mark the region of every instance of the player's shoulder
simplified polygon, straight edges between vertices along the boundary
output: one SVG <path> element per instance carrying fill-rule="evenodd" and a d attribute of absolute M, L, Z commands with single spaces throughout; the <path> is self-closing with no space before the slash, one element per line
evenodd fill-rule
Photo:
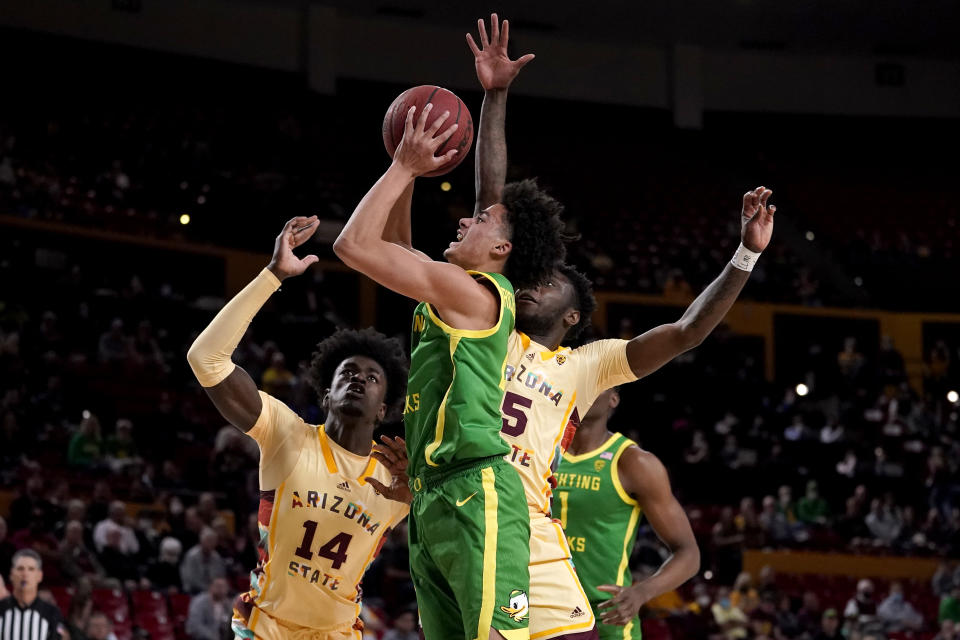
<path fill-rule="evenodd" d="M 635 476 L 641 475 L 652 479 L 661 475 L 666 475 L 666 469 L 662 462 L 656 455 L 649 451 L 644 449 L 630 439 L 624 439 L 628 445 L 624 449 L 618 459 L 618 464 L 622 469 Z"/>

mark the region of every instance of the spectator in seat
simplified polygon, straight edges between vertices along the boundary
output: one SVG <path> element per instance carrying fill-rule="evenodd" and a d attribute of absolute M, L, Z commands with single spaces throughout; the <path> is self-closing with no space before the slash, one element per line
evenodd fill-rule
<path fill-rule="evenodd" d="M 862 579 L 857 583 L 855 596 L 848 601 L 844 610 L 844 618 L 851 623 L 855 629 L 874 620 L 876 616 L 876 605 L 874 601 L 874 586 L 871 580 L 866 579 Z"/>
<path fill-rule="evenodd" d="M 797 504 L 797 516 L 800 521 L 808 525 L 825 525 L 827 522 L 828 506 L 825 500 L 819 496 L 817 483 L 815 480 L 811 480 L 807 483 L 805 496 L 799 500 Z"/>
<path fill-rule="evenodd" d="M 145 575 L 149 588 L 169 592 L 178 592 L 182 590 L 180 571 L 180 560 L 182 552 L 182 546 L 179 540 L 168 536 L 161 540 L 158 558 L 148 564 Z"/>
<path fill-rule="evenodd" d="M 813 636 L 813 640 L 839 640 L 844 637 L 841 631 L 840 624 L 840 620 L 836 609 L 830 608 L 825 611 L 822 616 L 820 630 Z"/>
<path fill-rule="evenodd" d="M 282 399 L 286 399 L 290 397 L 296 381 L 295 375 L 286 367 L 284 354 L 278 351 L 272 355 L 270 367 L 264 373 L 262 377 L 262 384 L 264 391 L 274 396 Z"/>
<path fill-rule="evenodd" d="M 79 469 L 95 469 L 102 465 L 103 442 L 99 420 L 96 416 L 85 411 L 79 429 L 72 437 L 69 444 L 67 456 L 68 463 L 71 467 Z"/>
<path fill-rule="evenodd" d="M 28 477 L 20 494 L 10 505 L 10 518 L 9 525 L 12 532 L 28 527 L 33 517 L 35 510 L 39 508 L 46 512 L 50 506 L 44 495 L 44 481 L 42 476 L 37 473 Z"/>
<path fill-rule="evenodd" d="M 874 498 L 871 502 L 871 508 L 864 521 L 873 538 L 880 544 L 887 546 L 891 544 L 899 537 L 902 526 L 902 521 L 894 506 L 883 504 L 879 498 Z"/>
<path fill-rule="evenodd" d="M 739 532 L 743 535 L 744 539 L 743 543 L 745 548 L 752 549 L 760 548 L 764 546 L 764 531 L 755 508 L 755 500 L 751 497 L 745 497 L 741 500 L 739 512 L 735 519 L 735 524 Z"/>
<path fill-rule="evenodd" d="M 732 578 L 736 576 L 742 564 L 742 549 L 744 537 L 737 529 L 734 519 L 733 509 L 725 506 L 721 511 L 719 520 L 714 526 L 712 532 L 712 539 L 717 572 L 720 583 L 729 583 Z"/>
<path fill-rule="evenodd" d="M 956 624 L 960 624 L 960 585 L 954 584 L 950 592 L 942 596 L 939 604 L 938 621 L 951 620 Z"/>
<path fill-rule="evenodd" d="M 812 591 L 806 591 L 803 595 L 801 606 L 797 613 L 797 619 L 801 632 L 805 632 L 810 636 L 817 634 L 821 627 L 821 617 L 819 600 L 816 594 Z"/>
<path fill-rule="evenodd" d="M 721 630 L 724 637 L 728 640 L 738 640 L 747 638 L 749 634 L 748 629 L 749 625 L 747 617 L 742 610 L 732 604 L 730 598 L 730 589 L 722 586 L 717 593 L 717 598 L 711 609 L 714 620 Z"/>
<path fill-rule="evenodd" d="M 226 570 L 225 563 L 216 550 L 218 539 L 216 532 L 208 527 L 203 529 L 200 535 L 200 542 L 186 553 L 181 568 L 181 577 L 183 589 L 186 593 L 193 594 L 201 593 L 209 588 L 213 580 L 226 577 Z"/>
<path fill-rule="evenodd" d="M 787 638 L 794 638 L 800 635 L 801 629 L 798 617 L 792 610 L 792 602 L 790 596 L 784 594 L 779 597 L 779 603 L 776 613 L 776 620 L 775 624 L 777 631 Z"/>
<path fill-rule="evenodd" d="M 774 497 L 769 495 L 764 497 L 762 511 L 759 517 L 760 524 L 763 528 L 766 538 L 775 542 L 785 542 L 791 540 L 789 524 L 784 513 L 777 509 L 777 502 Z"/>
<path fill-rule="evenodd" d="M 90 589 L 85 587 L 82 589 L 78 589 L 76 594 L 71 598 L 66 620 L 66 626 L 69 633 L 69 640 L 86 640 L 85 631 L 87 627 L 91 616 L 93 612 L 93 601 L 91 596 Z"/>
<path fill-rule="evenodd" d="M 60 543 L 59 550 L 61 572 L 64 577 L 74 583 L 87 578 L 94 587 L 116 587 L 108 582 L 105 570 L 95 555 L 86 545 L 84 541 L 84 527 L 81 521 L 73 520 L 68 523 L 65 529 L 63 541 Z"/>
<path fill-rule="evenodd" d="M 111 521 L 107 521 L 106 527 L 102 530 L 105 541 L 104 546 L 100 554 L 100 560 L 108 576 L 123 582 L 126 587 L 131 589 L 135 588 L 138 575 L 136 559 L 134 554 L 127 552 L 122 528 Z"/>
<path fill-rule="evenodd" d="M 940 563 L 932 579 L 931 584 L 934 594 L 938 596 L 942 596 L 949 593 L 954 585 L 960 585 L 960 570 L 955 567 L 952 562 L 946 561 Z M 935 513 L 935 510 L 930 511 Z"/>
<path fill-rule="evenodd" d="M 748 615 L 759 606 L 759 593 L 753 584 L 753 580 L 751 574 L 747 572 L 741 572 L 737 577 L 734 583 L 730 596 L 732 604 Z"/>
<path fill-rule="evenodd" d="M 133 423 L 128 419 L 122 418 L 116 421 L 115 434 L 106 440 L 104 449 L 106 456 L 106 460 L 111 470 L 115 473 L 120 473 L 128 464 L 142 463 L 133 435 Z"/>
<path fill-rule="evenodd" d="M 877 608 L 877 616 L 885 623 L 887 631 L 919 630 L 923 624 L 923 616 L 904 597 L 902 584 L 895 582 L 891 584 L 889 594 L 880 604 Z"/>
<path fill-rule="evenodd" d="M 415 611 L 408 610 L 403 612 L 393 620 L 393 628 L 387 631 L 381 640 L 419 640 L 419 634 L 417 630 Z"/>
<path fill-rule="evenodd" d="M 130 339 L 124 334 L 124 327 L 123 320 L 119 318 L 115 318 L 111 323 L 110 329 L 102 334 L 99 339 L 98 345 L 98 351 L 101 362 L 106 364 L 123 362 L 128 361 L 131 355 Z"/>
<path fill-rule="evenodd" d="M 193 598 L 190 604 L 186 625 L 186 630 L 189 637 L 195 640 L 225 640 L 230 634 L 230 626 L 232 611 L 232 603 L 228 595 L 228 584 L 225 578 L 220 577 L 212 580 L 206 590 Z"/>
<path fill-rule="evenodd" d="M 84 632 L 87 640 L 117 640 L 117 636 L 113 633 L 113 624 L 109 617 L 103 612 L 95 611 L 90 616 Z"/>
<path fill-rule="evenodd" d="M 777 608 L 776 603 L 771 594 L 765 593 L 761 595 L 760 605 L 749 615 L 750 625 L 756 637 L 771 637 L 777 622 Z"/>
<path fill-rule="evenodd" d="M 960 633 L 955 622 L 949 619 L 944 621 L 940 624 L 940 628 L 938 633 L 932 640 L 960 640 Z"/>
<path fill-rule="evenodd" d="M 108 531 L 119 530 L 120 536 L 119 551 L 125 555 L 134 555 L 139 553 L 140 548 L 138 539 L 134 531 L 127 523 L 126 506 L 124 502 L 117 500 L 110 503 L 108 518 L 98 523 L 94 529 L 93 539 L 98 552 L 102 553 L 107 544 L 107 537 Z"/>

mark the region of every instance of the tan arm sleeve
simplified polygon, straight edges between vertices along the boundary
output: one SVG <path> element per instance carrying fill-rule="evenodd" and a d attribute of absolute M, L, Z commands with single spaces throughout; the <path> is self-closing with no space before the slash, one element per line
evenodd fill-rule
<path fill-rule="evenodd" d="M 637 380 L 637 376 L 632 372 L 626 352 L 628 341 L 617 339 L 608 339 L 595 341 L 577 349 L 576 354 L 578 361 L 578 392 L 584 395 L 578 399 L 578 405 L 592 404 L 598 395 L 608 388 Z"/>
<path fill-rule="evenodd" d="M 291 409 L 281 401 L 260 390 L 262 405 L 261 413 L 257 421 L 247 434 L 256 441 L 260 449 L 259 477 L 261 490 L 268 491 L 277 488 L 290 474 L 298 461 L 306 438 L 314 429 L 308 425 Z"/>
<path fill-rule="evenodd" d="M 187 354 L 188 361 L 197 379 L 203 387 L 214 387 L 231 374 L 235 367 L 231 357 L 253 318 L 267 300 L 280 286 L 280 282 L 269 270 L 263 269 L 258 276 L 226 304 L 204 331 L 197 337 Z"/>

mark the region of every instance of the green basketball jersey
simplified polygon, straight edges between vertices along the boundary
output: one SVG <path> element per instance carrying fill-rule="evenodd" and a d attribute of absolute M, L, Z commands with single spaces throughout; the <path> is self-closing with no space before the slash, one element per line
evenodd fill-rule
<path fill-rule="evenodd" d="M 558 516 L 565 531 L 579 579 L 596 614 L 601 638 L 640 638 L 640 626 L 637 618 L 624 628 L 599 623 L 600 613 L 596 606 L 613 596 L 597 589 L 598 585 L 609 584 L 628 586 L 632 583 L 629 558 L 635 543 L 642 511 L 638 503 L 627 494 L 620 482 L 618 474 L 618 462 L 623 452 L 635 443 L 617 432 L 597 449 L 580 455 L 565 453 L 556 473 L 558 484 L 553 496 L 552 511 L 554 518 Z"/>
<path fill-rule="evenodd" d="M 428 303 L 420 303 L 415 310 L 413 319 L 410 368 L 404 417 L 410 478 L 450 464 L 509 453 L 510 448 L 500 436 L 504 372 L 509 337 L 515 325 L 515 304 L 513 287 L 503 275 L 471 272 L 477 280 L 487 279 L 499 295 L 500 311 L 497 325 L 485 330 L 459 330 L 446 325 Z"/>

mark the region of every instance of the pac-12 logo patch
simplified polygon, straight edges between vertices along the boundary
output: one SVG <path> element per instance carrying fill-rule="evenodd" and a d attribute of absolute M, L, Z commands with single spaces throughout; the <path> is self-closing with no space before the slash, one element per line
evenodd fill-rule
<path fill-rule="evenodd" d="M 562 354 L 560 354 L 556 356 L 556 358 L 557 364 L 562 366 L 566 361 L 567 360 L 567 356 Z"/>
<path fill-rule="evenodd" d="M 521 622 L 525 620 L 528 614 L 529 609 L 528 596 L 523 590 L 513 590 L 510 594 L 509 606 L 500 606 L 502 612 L 506 613 L 517 622 Z"/>
<path fill-rule="evenodd" d="M 595 470 L 599 472 L 600 471 L 602 471 L 606 464 L 607 463 L 603 460 L 596 460 L 594 464 Z"/>

